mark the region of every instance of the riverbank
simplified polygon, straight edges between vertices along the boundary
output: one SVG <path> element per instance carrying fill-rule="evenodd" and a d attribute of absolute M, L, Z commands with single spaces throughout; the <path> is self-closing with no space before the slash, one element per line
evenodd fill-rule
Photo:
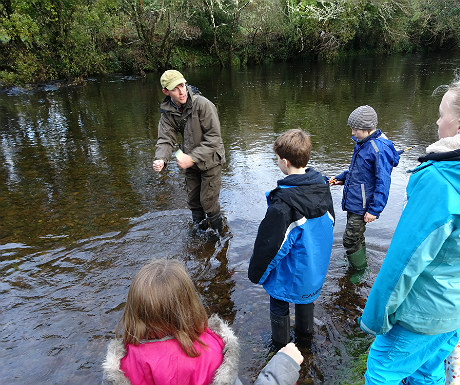
<path fill-rule="evenodd" d="M 141 75 L 171 67 L 180 69 L 201 67 L 240 68 L 272 62 L 291 62 L 297 60 L 317 60 L 321 62 L 333 62 L 342 57 L 360 52 L 370 56 L 415 52 L 435 52 L 458 49 L 460 42 L 460 5 L 457 0 L 386 0 L 290 1 L 250 0 L 243 2 L 170 3 L 161 6 L 150 0 L 140 1 L 97 0 L 88 5 L 86 1 L 58 2 L 48 0 L 37 2 L 7 0 L 0 6 L 0 82 L 6 87 L 53 82 L 61 78 L 73 83 L 92 76 L 101 76 L 119 73 L 127 75 Z"/>

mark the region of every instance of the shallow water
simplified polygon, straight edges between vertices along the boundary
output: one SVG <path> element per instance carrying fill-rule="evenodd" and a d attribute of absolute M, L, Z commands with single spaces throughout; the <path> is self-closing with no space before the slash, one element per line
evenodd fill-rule
<path fill-rule="evenodd" d="M 248 385 L 269 357 L 270 337 L 268 294 L 247 279 L 247 268 L 257 228 L 266 210 L 264 192 L 276 187 L 276 180 L 282 178 L 271 149 L 274 139 L 284 130 L 300 127 L 312 134 L 313 150 L 310 165 L 330 177 L 347 168 L 354 147 L 345 120 L 357 105 L 372 104 L 379 114 L 379 126 L 399 149 L 415 146 L 403 155 L 399 166 L 394 170 L 389 202 L 380 219 L 368 225 L 366 235 L 369 265 L 364 282 L 356 286 L 349 282 L 350 273 L 341 243 L 346 218 L 340 207 L 341 187 L 333 187 L 336 222 L 330 268 L 321 296 L 315 304 L 315 331 L 310 351 L 304 350 L 306 358 L 298 384 L 343 384 L 356 380 L 351 371 L 357 355 L 366 351 L 371 341 L 355 324 L 388 247 L 404 203 L 408 169 L 418 165 L 417 158 L 437 136 L 436 122 L 440 97 L 430 96 L 438 85 L 451 82 L 455 65 L 454 57 L 405 57 L 371 59 L 355 58 L 333 65 L 311 63 L 269 66 L 232 72 L 200 69 L 184 71 L 186 78 L 218 106 L 228 161 L 223 171 L 222 205 L 230 231 L 219 240 L 194 235 L 185 201 L 183 174 L 172 161 L 161 175 L 151 169 L 161 97 L 157 74 L 150 74 L 146 79 L 127 77 L 92 79 L 84 86 L 62 88 L 48 86 L 32 91 L 17 88 L 0 93 L 0 264 L 2 303 L 1 307 L 0 374 L 2 384 L 66 384 L 99 383 L 106 344 L 120 318 L 130 281 L 141 266 L 152 259 L 168 256 L 182 260 L 189 270 L 210 312 L 217 312 L 232 324 L 242 346 L 240 372 L 243 383 Z"/>

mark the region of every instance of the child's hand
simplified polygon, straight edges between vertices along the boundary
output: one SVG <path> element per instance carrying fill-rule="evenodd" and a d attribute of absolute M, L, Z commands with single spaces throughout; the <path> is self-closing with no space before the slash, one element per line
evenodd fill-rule
<path fill-rule="evenodd" d="M 373 222 L 377 217 L 373 215 L 368 212 L 366 212 L 364 216 L 364 221 L 367 223 Z"/>
<path fill-rule="evenodd" d="M 344 181 L 335 179 L 336 178 L 333 178 L 329 180 L 329 184 L 332 185 L 343 185 L 344 183 Z"/>
<path fill-rule="evenodd" d="M 280 352 L 282 352 L 288 355 L 296 361 L 300 366 L 304 359 L 304 358 L 299 350 L 294 343 L 291 342 L 281 349 L 280 348 Z"/>

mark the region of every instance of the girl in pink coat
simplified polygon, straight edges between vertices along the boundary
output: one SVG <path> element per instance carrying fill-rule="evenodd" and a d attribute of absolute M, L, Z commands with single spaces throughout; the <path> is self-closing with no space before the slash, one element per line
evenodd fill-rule
<path fill-rule="evenodd" d="M 148 264 L 137 273 L 130 287 L 123 315 L 116 329 L 116 338 L 109 343 L 107 357 L 103 364 L 104 373 L 103 384 L 118 385 L 204 385 L 241 384 L 238 378 L 238 369 L 239 347 L 237 338 L 227 324 L 215 315 L 208 319 L 205 309 L 194 286 L 183 265 L 179 261 L 162 259 Z M 259 384 L 277 383 L 291 385 L 297 381 L 303 357 L 293 344 L 289 344 L 270 361 L 267 372 L 261 376 Z"/>

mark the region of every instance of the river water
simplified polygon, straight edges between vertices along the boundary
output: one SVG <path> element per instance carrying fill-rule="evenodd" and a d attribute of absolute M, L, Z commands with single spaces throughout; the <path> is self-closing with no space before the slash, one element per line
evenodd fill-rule
<path fill-rule="evenodd" d="M 162 98 L 157 73 L 144 78 L 118 77 L 90 80 L 85 85 L 62 87 L 47 85 L 31 91 L 18 88 L 0 92 L 0 277 L 1 299 L 0 384 L 98 384 L 106 346 L 120 317 L 131 280 L 140 267 L 152 259 L 168 256 L 185 262 L 210 313 L 216 312 L 231 323 L 241 342 L 240 376 L 244 384 L 250 384 L 269 357 L 270 341 L 268 294 L 247 279 L 247 268 L 257 230 L 266 209 L 264 192 L 273 188 L 282 176 L 271 148 L 274 139 L 286 129 L 301 128 L 312 134 L 313 150 L 310 165 L 330 177 L 347 168 L 353 149 L 350 130 L 346 125 L 347 116 L 357 105 L 371 104 L 379 113 L 379 125 L 399 150 L 411 146 L 393 173 L 389 202 L 380 219 L 368 225 L 366 233 L 369 267 L 362 283 L 354 285 L 349 282 L 350 273 L 341 243 L 346 218 L 341 209 L 341 186 L 332 188 L 336 217 L 332 257 L 324 288 L 315 308 L 315 329 L 311 350 L 303 350 L 305 357 L 299 384 L 347 384 L 360 379 L 352 373 L 358 356 L 365 352 L 372 340 L 355 325 L 388 247 L 404 203 L 408 169 L 418 165 L 417 158 L 437 136 L 436 122 L 440 96 L 432 96 L 433 89 L 452 80 L 458 61 L 452 56 L 396 56 L 389 58 L 352 58 L 336 64 L 301 63 L 286 65 L 271 65 L 243 70 L 196 69 L 184 71 L 186 78 L 218 106 L 228 161 L 223 170 L 222 206 L 230 231 L 219 240 L 192 234 L 190 216 L 185 204 L 183 174 L 172 161 L 160 175 L 151 170 L 159 114 L 158 106 Z"/>

